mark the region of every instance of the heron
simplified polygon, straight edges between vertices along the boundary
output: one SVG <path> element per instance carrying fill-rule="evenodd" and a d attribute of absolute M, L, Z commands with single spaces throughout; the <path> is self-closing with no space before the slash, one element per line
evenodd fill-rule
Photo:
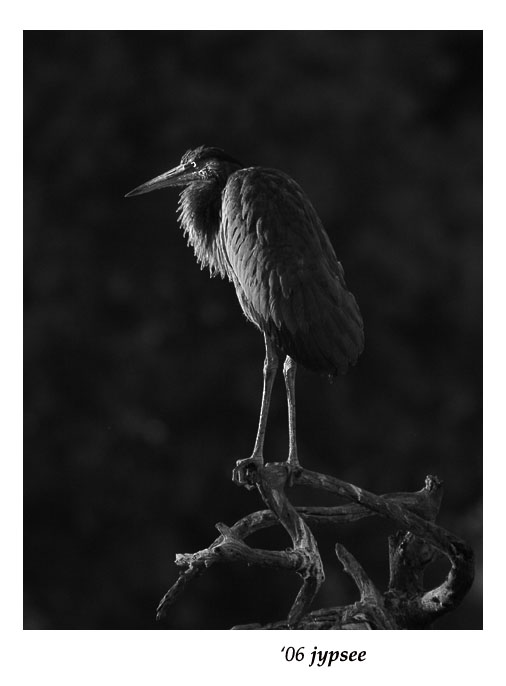
<path fill-rule="evenodd" d="M 293 473 L 301 469 L 297 449 L 296 428 L 295 377 L 298 363 L 309 370 L 331 377 L 346 373 L 349 365 L 354 365 L 364 346 L 363 320 L 355 298 L 346 286 L 344 272 L 322 223 L 309 198 L 296 181 L 280 170 L 257 166 L 246 166 L 220 148 L 204 145 L 184 152 L 179 165 L 129 191 L 126 198 L 165 188 L 182 187 L 178 205 L 178 220 L 202 268 L 208 267 L 212 276 L 219 275 L 232 283 L 245 316 L 263 333 L 265 345 L 262 400 L 256 438 L 251 456 L 237 461 L 233 474 L 234 482 L 248 484 L 248 477 L 264 464 L 264 442 L 272 390 L 279 364 L 279 356 L 284 356 L 283 372 L 288 406 L 288 470 Z"/>

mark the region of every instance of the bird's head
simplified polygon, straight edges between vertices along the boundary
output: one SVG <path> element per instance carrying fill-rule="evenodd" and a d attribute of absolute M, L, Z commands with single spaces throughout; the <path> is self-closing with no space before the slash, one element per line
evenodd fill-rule
<path fill-rule="evenodd" d="M 244 165 L 219 148 L 202 145 L 195 149 L 187 151 L 182 157 L 179 165 L 137 187 L 128 193 L 125 197 L 134 196 L 169 187 L 180 187 L 195 183 L 202 184 L 220 181 L 226 182 L 229 175 Z"/>

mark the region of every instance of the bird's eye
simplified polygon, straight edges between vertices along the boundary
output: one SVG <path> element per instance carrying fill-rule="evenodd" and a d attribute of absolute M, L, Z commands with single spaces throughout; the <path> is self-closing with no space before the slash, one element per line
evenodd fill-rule
<path fill-rule="evenodd" d="M 195 161 L 191 161 L 190 163 L 192 167 L 196 169 L 197 167 L 197 163 Z"/>

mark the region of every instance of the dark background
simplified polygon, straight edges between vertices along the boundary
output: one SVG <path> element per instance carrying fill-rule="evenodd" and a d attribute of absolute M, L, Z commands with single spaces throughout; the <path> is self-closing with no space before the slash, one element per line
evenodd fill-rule
<path fill-rule="evenodd" d="M 177 192 L 168 191 L 126 200 L 123 193 L 178 163 L 183 151 L 203 143 L 220 146 L 246 163 L 282 168 L 303 185 L 322 218 L 364 315 L 367 347 L 356 368 L 333 384 L 301 369 L 298 378 L 298 439 L 302 463 L 379 493 L 422 488 L 425 475 L 433 472 L 446 482 L 440 523 L 472 543 L 478 557 L 478 579 L 460 608 L 438 624 L 437 628 L 481 628 L 482 262 L 481 203 L 482 175 L 482 32 L 25 32 L 25 628 L 51 629 L 227 628 L 238 623 L 275 620 L 285 616 L 299 586 L 298 577 L 273 571 L 216 566 L 186 590 L 163 627 L 153 621 L 156 603 L 177 576 L 174 554 L 204 548 L 216 537 L 215 521 L 231 523 L 262 505 L 257 494 L 235 487 L 229 478 L 235 461 L 251 453 L 260 404 L 263 337 L 243 318 L 232 287 L 201 272 L 176 223 Z M 388 523 L 373 519 L 336 530 L 316 529 L 328 575 L 314 607 L 355 601 L 357 592 L 332 555 L 336 538 L 355 554 L 381 588 L 386 584 Z M 275 386 L 266 446 L 267 460 L 285 459 L 287 451 L 287 420 L 283 384 Z M 281 532 L 269 532 L 249 542 L 285 548 L 290 542 Z M 447 568 L 443 563 L 428 579 L 440 581 Z M 297 502 L 314 502 L 316 495 L 301 493 Z"/>

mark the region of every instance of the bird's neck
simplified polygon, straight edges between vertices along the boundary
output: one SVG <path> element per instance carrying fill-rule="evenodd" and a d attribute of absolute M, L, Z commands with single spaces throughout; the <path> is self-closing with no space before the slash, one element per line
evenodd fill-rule
<path fill-rule="evenodd" d="M 191 184 L 182 191 L 179 202 L 179 220 L 184 232 L 193 248 L 197 259 L 202 266 L 208 266 L 212 274 L 219 272 L 223 277 L 224 273 L 223 255 L 219 245 L 218 237 L 220 225 L 221 201 L 221 195 L 224 185 L 217 179 L 212 181 Z"/>

